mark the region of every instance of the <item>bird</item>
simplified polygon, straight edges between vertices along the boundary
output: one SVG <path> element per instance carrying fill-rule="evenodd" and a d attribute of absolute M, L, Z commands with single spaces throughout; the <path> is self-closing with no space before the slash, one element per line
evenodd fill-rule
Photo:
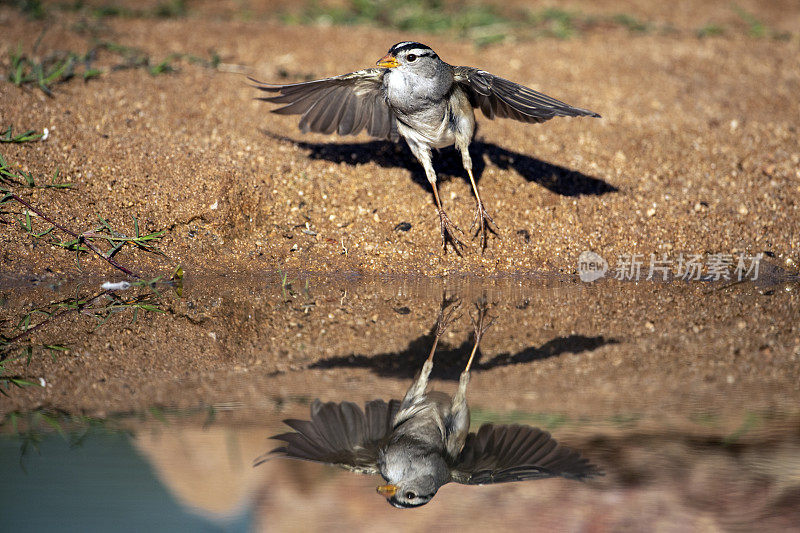
<path fill-rule="evenodd" d="M 557 443 L 546 431 L 528 426 L 484 424 L 475 432 L 469 432 L 470 419 L 466 393 L 470 378 L 470 367 L 484 332 L 491 324 L 484 325 L 484 314 L 479 313 L 477 321 L 473 320 L 475 335 L 472 351 L 453 397 L 438 391 L 426 391 L 438 341 L 452 319 L 456 306 L 446 314 L 441 313 L 430 354 L 402 400 L 373 400 L 366 403 L 364 410 L 352 402 L 312 402 L 309 420 L 288 419 L 283 422 L 295 431 L 272 436 L 285 444 L 255 460 L 256 465 L 274 457 L 285 457 L 335 465 L 360 474 L 380 474 L 386 482 L 376 489 L 395 508 L 413 508 L 429 503 L 442 486 L 450 482 L 473 485 L 533 480 L 558 476 L 580 480 L 601 474 L 598 468 L 577 452 Z"/>
<path fill-rule="evenodd" d="M 479 69 L 466 66 L 453 66 L 443 61 L 431 47 L 413 40 L 394 44 L 376 64 L 378 68 L 368 68 L 345 74 L 311 81 L 282 85 L 265 83 L 249 77 L 258 90 L 279 94 L 258 99 L 283 106 L 272 111 L 279 114 L 302 115 L 299 122 L 300 130 L 327 134 L 354 135 L 365 129 L 370 136 L 397 141 L 402 136 L 417 160 L 421 163 L 434 194 L 442 241 L 442 248 L 446 253 L 448 241 L 459 256 L 465 246 L 455 233 L 463 233 L 450 219 L 443 208 L 437 185 L 437 177 L 432 164 L 432 150 L 454 145 L 459 152 L 476 200 L 475 213 L 471 229 L 475 228 L 474 238 L 480 235 L 481 251 L 485 250 L 489 231 L 497 235 L 498 229 L 482 200 L 473 174 L 469 146 L 476 128 L 474 108 L 479 108 L 487 118 L 509 118 L 527 123 L 539 123 L 557 116 L 601 118 L 599 114 L 589 110 L 574 107 L 537 91 Z"/>

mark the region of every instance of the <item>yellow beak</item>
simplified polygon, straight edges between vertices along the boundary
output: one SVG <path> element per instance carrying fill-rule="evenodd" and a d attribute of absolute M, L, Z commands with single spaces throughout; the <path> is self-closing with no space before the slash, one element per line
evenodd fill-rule
<path fill-rule="evenodd" d="M 398 487 L 392 484 L 388 484 L 377 487 L 377 492 L 383 496 L 388 499 L 394 496 L 397 491 Z"/>
<path fill-rule="evenodd" d="M 397 60 L 392 54 L 388 54 L 383 57 L 376 63 L 378 67 L 388 68 L 392 68 L 400 66 Z"/>

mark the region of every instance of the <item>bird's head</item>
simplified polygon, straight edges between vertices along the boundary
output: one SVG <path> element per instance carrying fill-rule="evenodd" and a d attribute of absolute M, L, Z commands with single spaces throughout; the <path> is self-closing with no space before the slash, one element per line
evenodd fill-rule
<path fill-rule="evenodd" d="M 392 69 L 398 69 L 418 73 L 424 75 L 429 72 L 434 73 L 442 62 L 436 53 L 428 46 L 421 43 L 408 41 L 399 43 L 391 47 L 386 55 L 377 62 L 377 66 Z"/>
<path fill-rule="evenodd" d="M 410 480 L 406 480 L 400 481 L 395 484 L 388 484 L 377 487 L 377 492 L 386 498 L 391 505 L 398 508 L 414 508 L 428 503 L 435 495 L 438 490 L 439 486 L 432 475 L 426 475 Z"/>

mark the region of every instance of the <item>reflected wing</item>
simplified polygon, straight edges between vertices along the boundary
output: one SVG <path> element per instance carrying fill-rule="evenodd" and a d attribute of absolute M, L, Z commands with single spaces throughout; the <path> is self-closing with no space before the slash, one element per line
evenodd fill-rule
<path fill-rule="evenodd" d="M 557 116 L 580 116 L 601 117 L 597 113 L 584 109 L 577 108 L 521 85 L 493 75 L 485 71 L 467 67 L 454 67 L 455 80 L 467 93 L 473 107 L 479 107 L 487 118 L 509 118 L 523 122 L 534 123 L 542 122 Z"/>
<path fill-rule="evenodd" d="M 373 474 L 378 473 L 377 461 L 379 448 L 387 438 L 392 428 L 392 420 L 399 407 L 399 401 L 391 400 L 388 404 L 382 400 L 374 400 L 367 403 L 364 411 L 354 403 L 325 403 L 315 400 L 311 407 L 311 419 L 307 421 L 292 419 L 283 421 L 295 431 L 274 436 L 270 438 L 283 441 L 285 445 L 275 449 L 255 461 L 257 466 L 275 455 L 292 458 L 336 465 L 355 472 Z"/>
<path fill-rule="evenodd" d="M 483 424 L 477 433 L 469 433 L 463 449 L 452 469 L 453 480 L 463 484 L 485 484 L 540 479 L 558 476 L 575 479 L 582 479 L 601 474 L 597 467 L 591 464 L 577 452 L 559 444 L 547 432 L 528 426 Z"/>
<path fill-rule="evenodd" d="M 259 98 L 262 100 L 285 105 L 272 111 L 279 114 L 298 114 L 302 116 L 298 125 L 303 133 L 310 131 L 328 134 L 337 132 L 341 135 L 354 135 L 366 128 L 367 132 L 374 137 L 397 139 L 397 133 L 395 120 L 387 105 L 382 87 L 383 79 L 386 69 L 370 68 L 339 76 L 289 85 L 277 85 L 262 83 L 250 77 L 256 88 L 269 93 L 279 93 L 275 96 Z"/>

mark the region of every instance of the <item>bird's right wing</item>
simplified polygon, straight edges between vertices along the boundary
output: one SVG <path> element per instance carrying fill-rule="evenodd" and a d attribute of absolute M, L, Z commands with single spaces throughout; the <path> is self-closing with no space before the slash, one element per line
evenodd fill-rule
<path fill-rule="evenodd" d="M 392 429 L 392 420 L 399 407 L 399 401 L 391 400 L 388 404 L 382 400 L 374 400 L 366 403 L 364 412 L 355 403 L 347 402 L 337 403 L 331 402 L 325 403 L 315 400 L 311 405 L 311 420 L 288 419 L 283 422 L 296 431 L 273 436 L 272 439 L 284 441 L 285 445 L 275 449 L 256 460 L 255 466 L 274 456 L 280 456 L 335 465 L 358 473 L 373 474 L 379 473 L 377 465 L 379 446 L 384 443 Z"/>
<path fill-rule="evenodd" d="M 272 111 L 279 114 L 298 114 L 302 116 L 298 125 L 303 133 L 310 131 L 328 134 L 336 132 L 341 135 L 354 135 L 366 128 L 367 132 L 374 137 L 398 139 L 396 121 L 387 104 L 383 90 L 383 79 L 386 69 L 380 68 L 370 68 L 338 76 L 318 80 L 286 85 L 267 84 L 249 77 L 259 90 L 279 94 L 258 99 L 284 105 Z"/>
<path fill-rule="evenodd" d="M 487 118 L 508 118 L 529 123 L 539 123 L 557 116 L 580 116 L 601 117 L 597 113 L 584 109 L 574 107 L 537 91 L 482 70 L 470 67 L 454 66 L 454 79 L 466 92 L 473 107 L 479 107 Z"/>
<path fill-rule="evenodd" d="M 575 451 L 557 443 L 547 432 L 528 426 L 483 424 L 477 432 L 468 435 L 462 451 L 451 470 L 454 481 L 464 484 L 486 484 L 540 479 L 558 476 L 575 479 L 583 479 L 601 474 L 598 468 Z"/>

